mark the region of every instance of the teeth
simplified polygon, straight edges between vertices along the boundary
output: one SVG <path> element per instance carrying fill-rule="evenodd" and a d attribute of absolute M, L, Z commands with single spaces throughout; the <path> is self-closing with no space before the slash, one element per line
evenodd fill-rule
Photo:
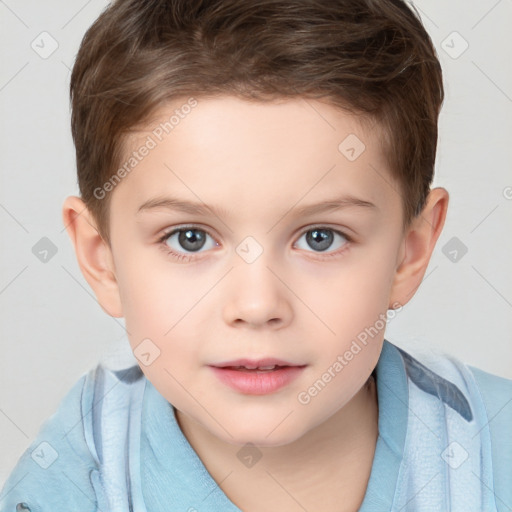
<path fill-rule="evenodd" d="M 272 365 L 270 366 L 255 367 L 251 367 L 241 366 L 235 367 L 236 369 L 249 370 L 273 370 L 278 365 Z"/>

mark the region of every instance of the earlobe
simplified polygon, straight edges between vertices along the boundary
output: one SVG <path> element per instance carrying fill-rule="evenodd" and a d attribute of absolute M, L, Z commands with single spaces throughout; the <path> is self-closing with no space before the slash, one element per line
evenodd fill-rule
<path fill-rule="evenodd" d="M 446 217 L 449 199 L 449 193 L 444 188 L 435 188 L 430 192 L 423 210 L 414 220 L 405 234 L 402 242 L 400 262 L 396 270 L 390 297 L 390 304 L 398 302 L 403 306 L 414 296 L 422 280 L 427 268 L 436 243 L 442 231 Z"/>
<path fill-rule="evenodd" d="M 123 317 L 118 285 L 115 274 L 115 269 L 111 249 L 98 232 L 95 221 L 82 199 L 76 196 L 68 196 L 64 202 L 62 212 L 63 223 L 74 247 L 79 266 L 86 280 L 93 290 L 100 305 L 107 314 L 114 317 Z"/>

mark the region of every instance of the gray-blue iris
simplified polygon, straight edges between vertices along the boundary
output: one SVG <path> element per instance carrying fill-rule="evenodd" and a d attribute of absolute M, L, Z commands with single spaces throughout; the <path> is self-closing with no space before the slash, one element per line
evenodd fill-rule
<path fill-rule="evenodd" d="M 333 239 L 333 234 L 331 230 L 321 229 L 314 229 L 306 233 L 306 239 L 309 245 L 313 248 L 319 251 L 323 251 L 327 249 L 331 246 Z M 318 244 L 316 248 L 314 244 Z"/>
<path fill-rule="evenodd" d="M 192 229 L 188 229 L 180 232 L 178 237 L 180 245 L 185 249 L 189 251 L 196 251 L 202 248 L 205 243 L 206 238 L 205 234 L 199 230 Z"/>

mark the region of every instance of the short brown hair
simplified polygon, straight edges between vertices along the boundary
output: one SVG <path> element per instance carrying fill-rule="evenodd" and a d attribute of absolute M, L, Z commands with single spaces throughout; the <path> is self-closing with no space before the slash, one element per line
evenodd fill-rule
<path fill-rule="evenodd" d="M 76 150 L 78 180 L 81 196 L 97 222 L 100 235 L 109 243 L 109 194 L 100 200 L 94 192 L 112 177 L 123 160 L 123 143 L 128 133 L 145 124 L 162 105 L 181 97 L 208 97 L 227 94 L 257 101 L 294 97 L 322 99 L 360 117 L 361 122 L 372 122 L 382 129 L 382 148 L 391 173 L 401 188 L 404 228 L 422 211 L 433 178 L 437 141 L 437 122 L 444 95 L 441 67 L 434 47 L 418 16 L 401 0 L 113 0 L 84 35 L 71 75 L 70 96 L 72 107 L 71 127 Z"/>

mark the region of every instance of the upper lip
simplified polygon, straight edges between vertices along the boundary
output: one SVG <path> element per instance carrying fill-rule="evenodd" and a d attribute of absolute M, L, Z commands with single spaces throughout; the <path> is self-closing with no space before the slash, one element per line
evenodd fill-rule
<path fill-rule="evenodd" d="M 213 364 L 210 366 L 219 367 L 235 367 L 242 366 L 251 369 L 259 368 L 263 367 L 280 366 L 306 366 L 292 363 L 279 359 L 266 357 L 268 358 L 252 359 L 244 358 L 218 363 Z"/>

